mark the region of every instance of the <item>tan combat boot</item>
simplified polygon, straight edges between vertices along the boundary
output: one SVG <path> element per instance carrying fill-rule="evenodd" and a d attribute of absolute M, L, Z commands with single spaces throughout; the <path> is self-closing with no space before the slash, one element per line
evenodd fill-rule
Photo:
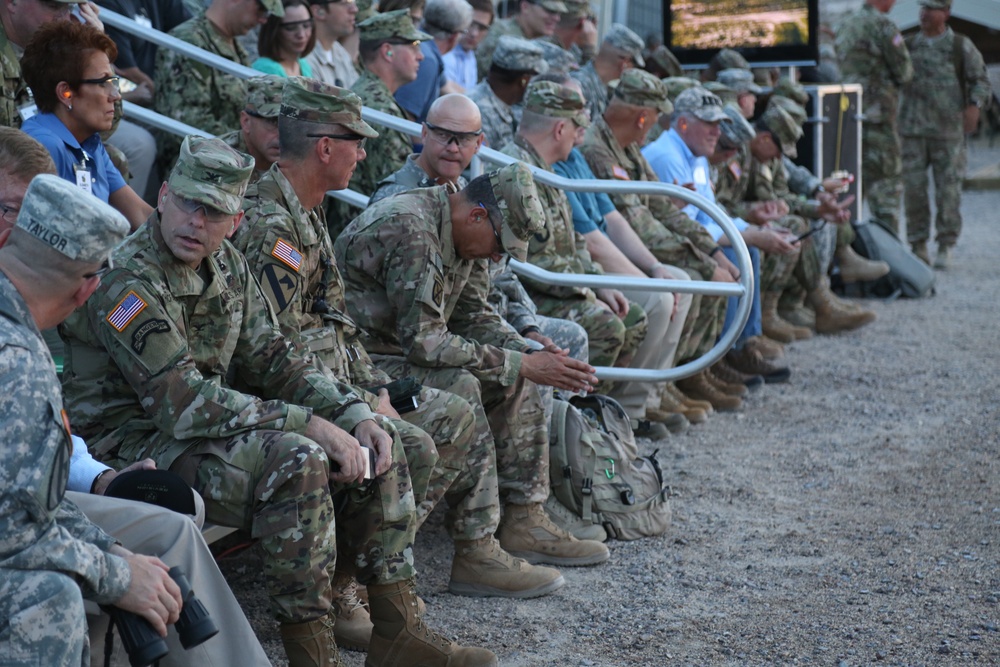
<path fill-rule="evenodd" d="M 368 586 L 369 601 L 371 617 L 374 627 L 364 667 L 496 667 L 498 663 L 495 654 L 489 650 L 475 647 L 463 647 L 443 637 L 426 626 L 419 611 L 413 579 L 401 582 Z"/>
<path fill-rule="evenodd" d="M 580 540 L 595 540 L 604 543 L 608 538 L 607 532 L 601 525 L 585 520 L 563 505 L 551 492 L 544 504 L 545 511 L 552 521 L 575 537 Z"/>
<path fill-rule="evenodd" d="M 821 334 L 830 334 L 857 329 L 875 320 L 877 315 L 872 311 L 862 310 L 842 305 L 826 284 L 825 280 L 820 280 L 819 284 L 807 296 L 807 300 L 816 312 L 816 331 Z"/>
<path fill-rule="evenodd" d="M 712 404 L 707 401 L 695 399 L 689 396 L 677 387 L 675 383 L 666 383 L 666 391 L 670 393 L 685 406 L 692 408 L 697 408 L 703 410 L 706 415 L 711 415 L 714 411 Z"/>
<path fill-rule="evenodd" d="M 756 389 L 764 385 L 764 380 L 762 376 L 758 375 L 750 375 L 742 373 L 731 366 L 724 357 L 712 365 L 710 369 L 712 375 L 730 384 L 741 385 L 750 390 Z"/>
<path fill-rule="evenodd" d="M 919 241 L 911 243 L 911 251 L 928 266 L 931 266 L 931 262 L 926 241 Z"/>
<path fill-rule="evenodd" d="M 754 336 L 746 340 L 745 346 L 758 353 L 766 360 L 777 362 L 784 357 L 784 346 L 780 343 L 771 339 L 764 335 L 759 336 Z"/>
<path fill-rule="evenodd" d="M 723 393 L 712 384 L 707 377 L 707 371 L 703 371 L 692 376 L 678 380 L 675 383 L 680 390 L 693 399 L 709 402 L 716 411 L 731 411 L 739 409 L 742 405 L 742 401 L 740 397 Z"/>
<path fill-rule="evenodd" d="M 556 569 L 542 566 L 535 566 L 520 558 L 516 558 L 503 550 L 493 535 L 475 541 L 456 541 L 449 590 L 452 594 L 477 597 L 533 598 L 543 596 L 564 586 L 566 581 Z"/>
<path fill-rule="evenodd" d="M 279 628 L 282 641 L 288 660 L 289 667 L 344 667 L 334 637 L 334 620 L 328 615 L 316 620 L 296 623 L 282 623 Z"/>
<path fill-rule="evenodd" d="M 372 631 L 372 624 L 367 610 L 357 596 L 358 585 L 355 577 L 337 572 L 332 583 L 333 603 L 332 613 L 335 619 L 334 631 L 338 646 L 347 650 L 362 651 L 367 651 Z"/>
<path fill-rule="evenodd" d="M 673 434 L 678 434 L 686 431 L 690 424 L 689 420 L 680 412 L 676 410 L 669 410 L 663 409 L 661 401 L 661 406 L 646 408 L 645 419 L 652 422 L 657 422 L 665 426 L 668 431 Z"/>
<path fill-rule="evenodd" d="M 726 357 L 727 363 L 739 372 L 750 375 L 761 375 L 767 384 L 786 382 L 790 379 L 790 370 L 787 364 L 780 360 L 768 359 L 764 353 L 765 347 L 761 343 L 767 339 L 760 337 L 752 337 L 746 341 L 743 348 L 739 350 L 731 350 Z"/>
<path fill-rule="evenodd" d="M 686 404 L 676 396 L 681 393 L 673 387 L 672 383 L 668 383 L 661 393 L 661 398 L 660 409 L 669 412 L 675 412 L 683 415 L 690 424 L 695 424 L 704 423 L 707 419 L 708 414 L 703 407 Z"/>
<path fill-rule="evenodd" d="M 761 292 L 761 321 L 763 333 L 769 338 L 782 343 L 788 343 L 798 340 L 810 339 L 812 333 L 809 329 L 798 327 L 782 319 L 778 313 L 778 303 L 780 296 L 780 292 L 774 291 Z"/>
<path fill-rule="evenodd" d="M 837 249 L 836 256 L 839 266 L 842 280 L 846 283 L 877 280 L 890 272 L 890 266 L 884 261 L 874 261 L 859 256 L 850 245 L 844 245 Z"/>
<path fill-rule="evenodd" d="M 943 244 L 940 244 L 938 248 L 933 267 L 934 269 L 945 270 L 949 268 L 951 257 L 952 246 Z"/>
<path fill-rule="evenodd" d="M 611 553 L 603 543 L 591 540 L 578 540 L 571 534 L 554 523 L 545 512 L 541 502 L 525 505 L 506 504 L 497 535 L 500 544 L 505 551 L 534 564 L 543 563 L 561 566 L 585 566 L 598 564 L 609 559 Z"/>

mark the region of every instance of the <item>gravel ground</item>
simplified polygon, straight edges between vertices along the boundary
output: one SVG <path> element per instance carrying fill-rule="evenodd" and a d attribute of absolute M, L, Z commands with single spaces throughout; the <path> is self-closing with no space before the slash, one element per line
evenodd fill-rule
<path fill-rule="evenodd" d="M 741 413 L 713 416 L 707 423 L 660 443 L 641 442 L 648 452 L 656 447 L 674 493 L 674 527 L 661 538 L 611 543 L 612 561 L 592 569 L 563 569 L 568 585 L 554 595 L 531 601 L 461 599 L 446 592 L 452 550 L 436 512 L 418 536 L 415 551 L 430 624 L 462 642 L 493 648 L 503 666 L 746 665 L 1000 665 L 999 458 L 1000 339 L 995 305 L 1000 299 L 994 244 L 1000 192 L 966 192 L 962 203 L 965 226 L 952 269 L 938 274 L 937 296 L 919 301 L 868 302 L 880 319 L 860 332 L 795 343 L 786 352 L 794 372 L 790 383 L 756 391 Z M 223 567 L 275 665 L 285 665 L 275 625 L 268 615 L 255 555 L 246 553 L 223 561 Z M 1000 151 L 976 143 L 970 155 L 970 169 L 1000 161 Z M 363 654 L 346 653 L 348 665 L 362 666 Z"/>

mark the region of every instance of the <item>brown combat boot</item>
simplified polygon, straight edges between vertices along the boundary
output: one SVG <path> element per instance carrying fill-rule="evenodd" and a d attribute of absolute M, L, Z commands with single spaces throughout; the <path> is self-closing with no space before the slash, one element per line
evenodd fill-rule
<path fill-rule="evenodd" d="M 347 650 L 360 651 L 367 651 L 372 631 L 372 625 L 368 611 L 357 596 L 358 584 L 353 576 L 337 572 L 332 582 L 333 604 L 332 613 L 335 619 L 334 632 L 338 646 Z"/>
<path fill-rule="evenodd" d="M 565 580 L 557 569 L 541 566 L 535 566 L 520 558 L 515 557 L 505 551 L 493 535 L 473 541 L 456 541 L 449 590 L 452 594 L 475 597 L 535 598 L 551 593 L 565 585 Z"/>
<path fill-rule="evenodd" d="M 707 377 L 707 371 L 703 371 L 692 376 L 676 381 L 677 387 L 687 395 L 694 399 L 709 402 L 716 411 L 731 411 L 739 409 L 742 405 L 742 398 L 723 393 L 712 384 Z"/>
<path fill-rule="evenodd" d="M 820 280 L 819 284 L 807 296 L 808 301 L 816 312 L 816 331 L 821 334 L 830 334 L 857 329 L 875 320 L 877 315 L 872 311 L 863 310 L 843 305 L 829 289 L 824 280 Z"/>
<path fill-rule="evenodd" d="M 663 425 L 671 434 L 678 434 L 686 431 L 690 424 L 689 420 L 680 412 L 676 410 L 666 410 L 662 408 L 662 401 L 660 406 L 646 408 L 645 419 L 652 422 L 657 422 Z"/>
<path fill-rule="evenodd" d="M 884 261 L 875 261 L 864 258 L 857 254 L 850 245 L 844 245 L 837 249 L 836 254 L 842 280 L 847 283 L 877 280 L 890 272 L 890 266 Z"/>
<path fill-rule="evenodd" d="M 748 388 L 741 383 L 731 383 L 721 377 L 714 372 L 714 368 L 709 368 L 705 375 L 707 380 L 720 391 L 726 394 L 743 398 L 749 393 Z"/>
<path fill-rule="evenodd" d="M 731 350 L 727 355 L 726 360 L 733 368 L 742 373 L 762 376 L 767 384 L 786 382 L 790 377 L 790 370 L 786 363 L 765 358 L 759 345 L 753 345 L 754 341 L 759 339 L 755 337 L 748 340 L 741 350 Z"/>
<path fill-rule="evenodd" d="M 767 337 L 762 335 L 760 336 L 754 336 L 750 338 L 745 342 L 745 346 L 758 353 L 765 359 L 770 361 L 779 362 L 784 356 L 784 348 L 782 344 Z M 778 364 L 783 366 L 783 362 Z"/>
<path fill-rule="evenodd" d="M 696 407 L 683 403 L 670 389 L 671 384 L 661 392 L 661 398 L 660 409 L 669 412 L 675 412 L 683 415 L 690 424 L 704 423 L 707 419 L 707 413 L 702 407 Z"/>
<path fill-rule="evenodd" d="M 724 356 L 712 366 L 710 370 L 713 376 L 730 384 L 741 385 L 750 390 L 754 390 L 764 385 L 764 380 L 762 376 L 758 375 L 750 375 L 739 372 L 728 363 Z"/>
<path fill-rule="evenodd" d="M 316 620 L 296 623 L 281 623 L 279 631 L 288 660 L 289 667 L 344 667 L 334 637 L 334 620 L 328 615 Z"/>
<path fill-rule="evenodd" d="M 666 391 L 673 395 L 676 399 L 680 401 L 683 406 L 700 409 L 705 412 L 706 416 L 711 415 L 714 411 L 712 404 L 708 401 L 695 399 L 689 396 L 676 386 L 676 383 L 666 383 Z"/>
<path fill-rule="evenodd" d="M 811 338 L 812 334 L 811 330 L 802 327 L 798 327 L 782 319 L 778 313 L 778 303 L 780 296 L 780 292 L 773 291 L 761 292 L 761 321 L 763 333 L 769 338 L 782 343 L 786 343 Z"/>
<path fill-rule="evenodd" d="M 369 601 L 371 617 L 374 627 L 364 667 L 496 667 L 498 663 L 495 654 L 487 649 L 461 646 L 443 637 L 426 626 L 419 611 L 413 579 L 401 582 L 368 586 Z"/>
<path fill-rule="evenodd" d="M 533 503 L 526 505 L 507 504 L 496 536 L 504 550 L 533 564 L 543 563 L 561 566 L 586 566 L 598 564 L 609 559 L 611 553 L 603 543 L 591 540 L 579 540 L 555 524 L 545 512 L 541 503 Z"/>

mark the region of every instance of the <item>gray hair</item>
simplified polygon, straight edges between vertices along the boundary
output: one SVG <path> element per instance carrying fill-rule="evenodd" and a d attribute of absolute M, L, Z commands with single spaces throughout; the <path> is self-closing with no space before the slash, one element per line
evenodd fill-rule
<path fill-rule="evenodd" d="M 455 33 L 463 32 L 468 29 L 472 21 L 473 7 L 465 0 L 428 0 L 425 8 L 422 29 L 437 39 L 444 39 Z"/>

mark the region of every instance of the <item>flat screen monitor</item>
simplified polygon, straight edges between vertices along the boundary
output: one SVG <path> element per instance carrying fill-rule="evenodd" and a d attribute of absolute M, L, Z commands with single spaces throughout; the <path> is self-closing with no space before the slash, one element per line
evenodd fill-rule
<path fill-rule="evenodd" d="M 663 0 L 664 42 L 682 64 L 692 66 L 705 66 L 714 54 L 724 48 L 736 49 L 753 64 L 768 65 L 815 65 L 818 53 L 818 0 Z"/>

